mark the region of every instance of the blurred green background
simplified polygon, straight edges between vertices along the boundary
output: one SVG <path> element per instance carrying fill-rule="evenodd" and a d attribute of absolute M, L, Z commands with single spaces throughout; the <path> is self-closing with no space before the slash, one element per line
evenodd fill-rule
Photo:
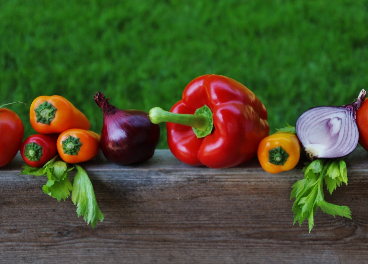
<path fill-rule="evenodd" d="M 223 0 L 213 1 L 183 0 L 128 0 L 124 1 L 102 0 L 31 0 L 27 1 L 7 0 L 0 2 L 0 105 L 7 102 L 22 101 L 28 105 L 14 105 L 9 108 L 18 113 L 23 120 L 26 136 L 35 133 L 29 123 L 28 114 L 30 104 L 36 96 L 58 94 L 64 96 L 85 113 L 90 120 L 94 131 L 100 132 L 102 125 L 102 112 L 92 99 L 95 92 L 100 91 L 111 98 L 110 103 L 121 109 L 138 109 L 147 111 L 155 105 L 168 110 L 176 101 L 180 100 L 182 91 L 188 82 L 200 75 L 211 73 L 228 76 L 246 85 L 262 100 L 268 110 L 271 133 L 288 123 L 294 125 L 299 115 L 310 107 L 320 105 L 342 105 L 352 102 L 362 88 L 368 88 L 368 0 L 305 1 L 261 0 Z M 161 138 L 158 148 L 167 148 L 165 126 L 161 125 Z"/>

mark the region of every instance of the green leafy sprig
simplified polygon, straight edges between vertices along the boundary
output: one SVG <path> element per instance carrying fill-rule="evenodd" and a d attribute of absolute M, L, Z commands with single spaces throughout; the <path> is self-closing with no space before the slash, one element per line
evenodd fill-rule
<path fill-rule="evenodd" d="M 330 194 L 343 183 L 347 184 L 348 180 L 347 175 L 347 170 L 345 161 L 338 159 L 333 160 L 323 159 L 317 159 L 308 163 L 303 169 L 304 175 L 304 179 L 298 181 L 293 185 L 290 199 L 295 199 L 292 209 L 294 213 L 294 223 L 299 222 L 300 227 L 306 218 L 308 219 L 309 231 L 310 233 L 314 225 L 314 216 L 319 207 L 324 212 L 335 217 L 337 215 L 351 219 L 351 212 L 349 207 L 332 204 L 325 201 L 324 196 L 323 187 L 325 182 L 326 187 Z"/>
<path fill-rule="evenodd" d="M 296 130 L 295 127 L 288 124 L 286 124 L 286 126 L 282 128 L 278 129 L 277 130 L 276 128 L 277 132 L 282 133 L 289 133 L 296 134 Z"/>
<path fill-rule="evenodd" d="M 82 215 L 87 224 L 91 223 L 92 228 L 94 228 L 98 220 L 102 222 L 104 218 L 103 214 L 99 209 L 92 184 L 85 170 L 80 165 L 75 165 L 77 171 L 75 175 L 73 185 L 69 179 L 68 172 L 72 171 L 75 167 L 71 167 L 66 163 L 64 161 L 58 160 L 58 156 L 56 156 L 48 162 L 41 168 L 37 168 L 26 165 L 23 166 L 22 175 L 46 176 L 48 180 L 45 185 L 43 185 L 42 189 L 45 193 L 58 200 L 58 201 L 65 200 L 71 195 L 72 202 L 77 206 L 77 214 L 79 218 Z"/>
<path fill-rule="evenodd" d="M 100 210 L 97 204 L 92 184 L 86 172 L 83 168 L 76 164 L 77 172 L 74 178 L 73 190 L 71 198 L 73 202 L 77 207 L 77 211 L 78 217 L 82 215 L 84 216 L 84 220 L 88 223 L 87 224 L 91 223 L 91 225 L 93 228 L 98 220 L 103 221 L 104 217 L 103 213 Z"/>

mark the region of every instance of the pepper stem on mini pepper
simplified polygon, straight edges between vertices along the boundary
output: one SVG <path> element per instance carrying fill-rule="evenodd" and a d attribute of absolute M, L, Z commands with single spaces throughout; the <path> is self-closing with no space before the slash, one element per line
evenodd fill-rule
<path fill-rule="evenodd" d="M 82 145 L 79 138 L 75 137 L 73 137 L 69 135 L 70 136 L 63 141 L 62 140 L 63 150 L 65 154 L 74 155 L 78 155 L 78 153 Z"/>
<path fill-rule="evenodd" d="M 50 103 L 46 101 L 45 102 L 39 105 L 35 110 L 36 115 L 37 119 L 37 122 L 45 124 L 50 125 L 51 121 L 55 118 L 56 111 L 57 109 Z"/>
<path fill-rule="evenodd" d="M 284 165 L 287 160 L 289 156 L 289 154 L 280 146 L 273 149 L 269 150 L 269 162 L 275 165 Z"/>
<path fill-rule="evenodd" d="M 174 113 L 166 111 L 159 107 L 152 108 L 149 112 L 149 117 L 152 123 L 157 124 L 164 122 L 169 122 L 189 126 L 191 126 L 194 132 L 198 138 L 202 138 L 212 133 L 213 127 L 213 117 L 211 109 L 206 105 L 197 109 L 194 114 L 182 114 Z"/>
<path fill-rule="evenodd" d="M 31 161 L 39 161 L 42 156 L 42 146 L 39 145 L 33 142 L 30 143 L 25 145 L 25 150 L 24 155 Z"/>

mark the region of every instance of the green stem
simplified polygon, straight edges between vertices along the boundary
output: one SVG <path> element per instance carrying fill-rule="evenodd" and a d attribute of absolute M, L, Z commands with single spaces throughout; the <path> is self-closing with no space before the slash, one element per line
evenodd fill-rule
<path fill-rule="evenodd" d="M 45 102 L 41 104 L 34 110 L 36 115 L 37 121 L 39 123 L 50 125 L 51 121 L 55 118 L 56 111 L 57 109 L 50 103 L 46 101 Z"/>
<path fill-rule="evenodd" d="M 0 106 L 0 108 L 2 108 L 6 106 L 12 105 L 17 103 L 21 103 L 25 105 L 26 105 L 26 103 L 19 101 L 15 102 L 13 102 L 4 104 Z"/>
<path fill-rule="evenodd" d="M 25 150 L 24 155 L 29 159 L 27 160 L 34 161 L 38 161 L 41 159 L 42 155 L 42 146 L 41 146 L 36 143 L 32 142 L 25 145 Z"/>
<path fill-rule="evenodd" d="M 149 111 L 149 115 L 151 122 L 156 124 L 164 122 L 170 122 L 189 126 L 194 127 L 200 130 L 205 130 L 208 122 L 206 117 L 198 115 L 186 114 L 181 114 L 173 113 L 166 111 L 161 108 L 157 107 L 154 108 Z"/>
<path fill-rule="evenodd" d="M 74 155 L 78 155 L 78 153 L 82 145 L 79 138 L 75 137 L 73 137 L 69 135 L 64 141 L 62 141 L 63 150 L 65 154 Z"/>
<path fill-rule="evenodd" d="M 188 126 L 192 127 L 194 132 L 199 139 L 208 135 L 212 132 L 213 128 L 213 120 L 212 113 L 209 107 L 205 105 L 205 106 L 197 109 L 194 114 L 182 114 L 174 113 L 166 111 L 161 108 L 157 107 L 153 108 L 149 111 L 149 117 L 152 123 L 157 124 L 164 122 L 169 122 Z"/>
<path fill-rule="evenodd" d="M 280 146 L 273 149 L 269 150 L 269 162 L 275 165 L 284 165 L 287 160 L 289 156 L 289 154 Z"/>

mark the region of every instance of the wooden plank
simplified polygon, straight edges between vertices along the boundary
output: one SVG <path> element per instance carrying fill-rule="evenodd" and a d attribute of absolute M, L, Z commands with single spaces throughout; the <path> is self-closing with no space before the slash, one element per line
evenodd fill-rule
<path fill-rule="evenodd" d="M 307 263 L 316 262 L 351 263 L 368 261 L 367 245 L 368 241 L 368 153 L 359 148 L 347 158 L 349 185 L 338 188 L 332 196 L 326 195 L 326 200 L 341 205 L 350 206 L 353 220 L 329 216 L 318 210 L 315 220 L 315 226 L 310 234 L 306 222 L 301 227 L 293 224 L 292 202 L 289 198 L 292 184 L 303 177 L 301 164 L 294 170 L 275 175 L 264 173 L 256 159 L 236 168 L 224 169 L 212 169 L 188 166 L 175 159 L 168 150 L 157 150 L 153 158 L 144 164 L 132 166 L 119 166 L 106 161 L 101 155 L 96 159 L 82 165 L 88 173 L 94 186 L 97 199 L 105 218 L 103 223 L 98 222 L 94 230 L 76 216 L 76 208 L 69 199 L 59 202 L 43 193 L 41 189 L 47 179 L 19 174 L 22 161 L 19 155 L 9 166 L 0 169 L 0 250 L 2 263 L 36 262 L 41 263 L 51 262 L 94 263 L 98 262 L 161 263 L 242 263 L 277 262 Z"/>

